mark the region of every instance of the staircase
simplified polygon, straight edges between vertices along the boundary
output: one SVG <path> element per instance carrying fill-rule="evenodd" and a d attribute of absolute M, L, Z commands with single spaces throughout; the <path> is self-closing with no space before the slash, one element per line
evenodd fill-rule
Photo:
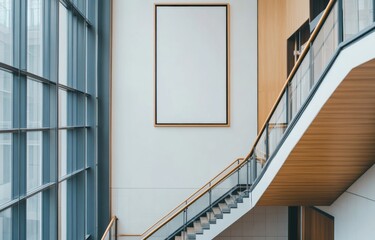
<path fill-rule="evenodd" d="M 187 224 L 179 229 L 167 239 L 184 240 L 196 239 L 197 235 L 203 235 L 205 230 L 209 230 L 211 225 L 216 224 L 217 219 L 223 219 L 226 215 L 231 213 L 231 209 L 236 208 L 238 204 L 241 204 L 249 198 L 249 189 L 243 190 L 243 186 L 237 186 L 236 189 L 225 195 L 211 207 L 207 208 L 204 212 L 191 220 L 189 224 Z"/>
<path fill-rule="evenodd" d="M 242 216 L 254 206 L 263 194 L 302 135 L 308 128 L 308 121 L 298 121 L 304 114 L 313 116 L 310 123 L 316 115 L 308 112 L 317 108 L 317 104 L 308 105 L 319 90 L 320 85 L 324 85 L 324 80 L 328 71 L 332 68 L 342 68 L 332 65 L 340 60 L 339 53 L 353 44 L 359 39 L 367 37 L 372 44 L 375 40 L 375 8 L 373 8 L 373 15 L 369 25 L 358 28 L 358 32 L 349 34 L 345 33 L 344 25 L 361 23 L 353 23 L 353 19 L 344 16 L 343 7 L 343 0 L 331 0 L 328 5 L 299 58 L 291 72 L 276 104 L 273 108 L 248 155 L 244 158 L 237 159 L 201 188 L 143 233 L 141 239 L 163 240 L 212 239 Z M 332 91 L 336 89 L 342 79 L 336 79 L 337 84 Z M 364 55 L 362 63 L 374 58 L 374 56 L 366 60 Z M 298 132 L 292 137 L 287 138 L 291 133 Z M 325 104 L 321 102 L 320 109 Z M 272 167 L 269 166 L 274 161 Z"/>

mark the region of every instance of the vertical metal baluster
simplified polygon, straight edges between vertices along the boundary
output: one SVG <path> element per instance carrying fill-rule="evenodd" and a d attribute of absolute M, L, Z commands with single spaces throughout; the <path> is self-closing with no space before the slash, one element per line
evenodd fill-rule
<path fill-rule="evenodd" d="M 118 225 L 117 224 L 118 220 L 116 216 L 115 223 L 115 240 L 117 240 L 118 230 Z"/>
<path fill-rule="evenodd" d="M 240 183 L 240 169 L 242 168 L 238 168 L 237 171 L 237 187 L 240 187 L 241 190 Z M 237 167 L 238 167 L 240 163 L 238 162 L 241 160 L 237 159 Z"/>
<path fill-rule="evenodd" d="M 266 125 L 266 127 L 265 131 L 266 131 L 265 135 L 266 139 L 265 138 L 266 152 L 265 161 L 266 163 L 269 158 L 269 121 Z M 263 167 L 263 164 L 262 165 Z"/>
<path fill-rule="evenodd" d="M 183 216 L 184 220 L 183 219 L 184 222 L 184 229 L 186 237 L 187 240 L 187 207 L 186 209 L 185 207 Z M 186 203 L 187 205 L 187 202 Z"/>
<path fill-rule="evenodd" d="M 253 175 L 252 184 L 254 183 L 257 178 L 257 166 L 256 162 L 257 162 L 255 155 L 256 154 L 253 154 L 252 159 L 252 171 Z"/>
<path fill-rule="evenodd" d="M 109 230 L 108 235 L 109 240 L 112 240 L 112 225 Z"/>
<path fill-rule="evenodd" d="M 343 0 L 338 0 L 338 31 L 338 43 L 339 45 L 342 41 L 343 43 L 343 36 L 344 30 L 343 32 L 344 27 L 343 22 Z"/>
<path fill-rule="evenodd" d="M 314 57 L 314 53 L 313 44 L 311 41 L 310 46 L 310 91 L 311 91 L 314 85 Z"/>
<path fill-rule="evenodd" d="M 286 95 L 285 101 L 286 117 L 285 123 L 286 125 L 285 131 L 289 123 L 289 83 L 288 83 L 285 90 L 285 97 Z"/>
<path fill-rule="evenodd" d="M 214 212 L 212 210 L 212 196 L 211 181 L 209 184 L 210 191 L 209 189 L 209 203 L 210 211 Z M 211 217 L 211 214 L 208 214 L 207 218 L 208 216 L 208 220 L 210 224 Z"/>
<path fill-rule="evenodd" d="M 249 174 L 250 170 L 249 172 L 250 163 L 249 165 L 249 159 L 246 159 L 246 188 L 249 189 L 249 176 L 250 178 Z"/>

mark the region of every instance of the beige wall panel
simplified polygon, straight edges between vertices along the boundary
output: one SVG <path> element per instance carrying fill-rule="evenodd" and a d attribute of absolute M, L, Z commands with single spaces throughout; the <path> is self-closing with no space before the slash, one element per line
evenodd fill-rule
<path fill-rule="evenodd" d="M 258 130 L 261 128 L 269 113 L 286 79 L 286 48 L 285 25 L 286 21 L 285 0 L 263 0 L 258 2 L 258 27 L 258 53 L 259 67 L 258 72 L 259 76 L 258 81 Z"/>
<path fill-rule="evenodd" d="M 286 35 L 288 39 L 305 21 L 309 19 L 309 0 L 285 0 L 286 2 Z"/>
<path fill-rule="evenodd" d="M 287 58 L 286 54 L 287 48 L 287 40 L 291 34 L 295 32 L 309 17 L 309 0 L 262 0 L 258 2 L 258 62 L 259 66 L 258 73 L 258 131 L 261 129 L 275 102 L 287 78 Z"/>

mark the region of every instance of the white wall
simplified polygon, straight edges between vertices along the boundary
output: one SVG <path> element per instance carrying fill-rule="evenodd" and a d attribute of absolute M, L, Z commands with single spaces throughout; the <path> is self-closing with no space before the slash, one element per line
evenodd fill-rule
<path fill-rule="evenodd" d="M 250 240 L 288 240 L 288 207 L 278 206 L 267 206 L 269 207 L 256 206 L 250 211 L 233 224 L 223 232 L 214 239 L 217 240 L 239 240 L 243 239 Z"/>
<path fill-rule="evenodd" d="M 142 232 L 215 175 L 236 158 L 247 154 L 256 136 L 257 88 L 257 0 L 205 0 L 204 3 L 230 3 L 230 95 L 231 127 L 193 128 L 154 128 L 154 3 L 169 2 L 171 1 L 133 0 L 114 0 L 113 4 L 112 103 L 112 214 L 119 216 L 119 233 L 138 234 Z M 190 0 L 189 3 L 202 3 L 202 1 Z M 187 1 L 175 0 L 175 3 Z"/>
<path fill-rule="evenodd" d="M 334 216 L 334 231 L 335 239 L 339 240 L 343 239 L 348 240 L 355 240 L 359 239 L 364 240 L 373 240 L 375 236 L 375 164 L 363 175 L 329 207 L 318 207 L 321 209 Z"/>

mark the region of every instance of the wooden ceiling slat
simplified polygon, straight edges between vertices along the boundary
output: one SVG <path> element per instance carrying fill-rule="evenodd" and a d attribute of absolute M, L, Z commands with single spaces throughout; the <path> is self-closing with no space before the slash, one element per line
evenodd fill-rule
<path fill-rule="evenodd" d="M 368 169 L 375 163 L 375 59 L 374 59 L 357 67 L 350 72 L 323 107 L 295 147 L 276 176 L 259 201 L 258 205 L 330 205 L 353 183 Z"/>

